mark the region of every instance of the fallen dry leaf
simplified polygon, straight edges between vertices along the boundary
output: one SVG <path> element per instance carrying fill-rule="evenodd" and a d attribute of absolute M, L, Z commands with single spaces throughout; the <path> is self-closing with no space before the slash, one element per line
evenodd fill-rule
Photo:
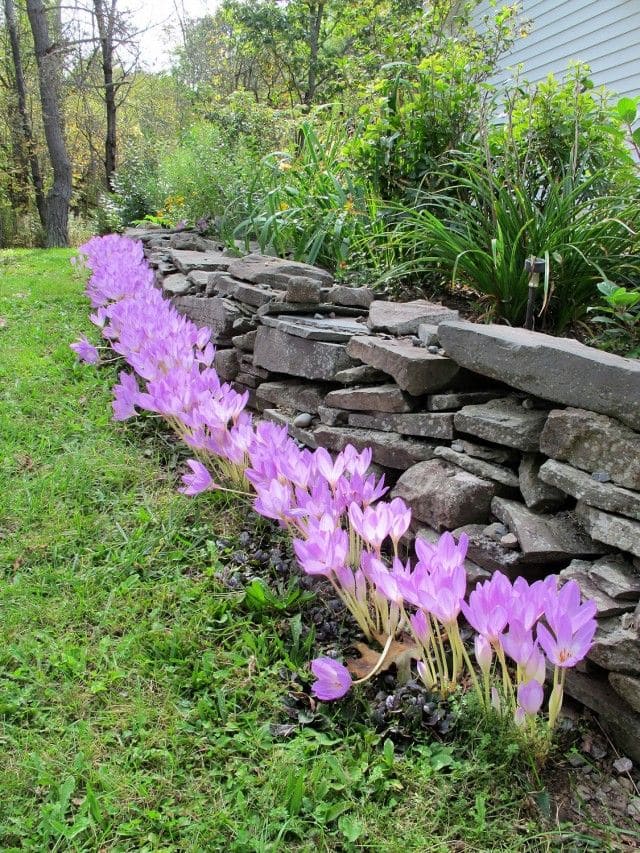
<path fill-rule="evenodd" d="M 383 662 L 378 671 L 382 672 L 387 670 L 394 664 L 399 670 L 408 667 L 410 660 L 419 658 L 420 654 L 414 643 L 410 641 L 400 641 L 394 640 L 391 644 Z M 382 652 L 374 649 L 364 643 L 356 643 L 355 647 L 360 654 L 360 657 L 347 660 L 345 665 L 356 679 L 365 678 L 376 666 L 380 659 Z"/>

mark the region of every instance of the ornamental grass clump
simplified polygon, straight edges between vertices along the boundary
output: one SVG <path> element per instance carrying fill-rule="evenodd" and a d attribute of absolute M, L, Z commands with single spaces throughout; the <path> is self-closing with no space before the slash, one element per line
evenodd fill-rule
<path fill-rule="evenodd" d="M 372 451 L 347 446 L 333 458 L 324 447 L 312 451 L 298 447 L 284 426 L 255 421 L 246 410 L 247 396 L 222 383 L 213 366 L 214 352 L 210 331 L 181 316 L 155 286 L 140 245 L 119 236 L 91 239 L 82 249 L 92 275 L 86 289 L 95 310 L 91 317 L 111 346 L 131 369 L 121 371 L 114 393 L 113 418 L 121 421 L 144 410 L 161 416 L 193 451 L 180 491 L 189 497 L 217 488 L 252 497 L 255 512 L 278 523 L 290 535 L 299 565 L 307 575 L 324 577 L 352 615 L 372 650 L 367 673 L 354 681 L 348 666 L 328 657 L 318 657 L 310 665 L 315 678 L 311 693 L 324 702 L 345 696 L 353 685 L 366 681 L 394 662 L 400 680 L 409 676 L 413 659 L 419 678 L 431 693 L 446 697 L 471 685 L 484 712 L 512 719 L 528 736 L 535 737 L 543 706 L 545 672 L 553 670 L 553 683 L 548 702 L 548 730 L 555 726 L 562 704 L 566 671 L 587 655 L 596 629 L 594 601 L 582 602 L 579 587 L 572 580 L 559 589 L 557 576 L 530 584 L 521 577 L 512 582 L 498 571 L 468 594 L 464 562 L 468 543 L 465 534 L 457 541 L 447 532 L 435 544 L 416 539 L 416 560 L 403 562 L 401 545 L 411 523 L 411 510 L 398 498 L 386 502 L 384 478 L 370 472 Z M 99 353 L 85 338 L 71 346 L 81 360 L 96 364 Z M 470 642 L 463 641 L 462 616 L 472 633 Z"/>

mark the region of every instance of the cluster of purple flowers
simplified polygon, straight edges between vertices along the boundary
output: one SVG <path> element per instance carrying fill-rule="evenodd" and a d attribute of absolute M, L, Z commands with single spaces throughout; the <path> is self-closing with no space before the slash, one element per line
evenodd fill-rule
<path fill-rule="evenodd" d="M 221 486 L 253 491 L 255 512 L 274 520 L 291 535 L 296 556 L 305 573 L 326 577 L 367 638 L 384 647 L 373 673 L 380 669 L 394 637 L 411 635 L 418 674 L 429 690 L 448 695 L 468 676 L 486 710 L 513 714 L 517 723 L 528 725 L 542 709 L 547 665 L 555 672 L 548 709 L 551 728 L 561 708 L 565 671 L 587 655 L 596 629 L 594 602 L 582 602 L 578 586 L 571 581 L 559 589 L 557 576 L 531 584 L 519 577 L 513 584 L 499 571 L 468 594 L 464 563 L 468 541 L 463 534 L 457 544 L 448 532 L 434 544 L 417 539 L 415 563 L 401 561 L 400 544 L 411 524 L 411 511 L 400 498 L 385 502 L 384 478 L 371 473 L 371 450 L 359 452 L 350 445 L 333 457 L 324 449 L 300 449 L 282 425 L 254 421 L 246 409 L 247 396 L 220 382 L 213 365 L 214 353 L 210 331 L 182 317 L 157 289 L 139 243 L 117 236 L 91 239 L 81 250 L 92 275 L 86 288 L 94 309 L 91 319 L 132 370 L 121 372 L 114 390 L 114 419 L 123 420 L 144 409 L 162 416 L 194 451 L 181 491 L 190 496 Z M 333 658 L 321 657 L 312 662 L 315 697 L 327 701 L 343 697 L 354 683 L 347 668 Z M 460 635 L 460 614 L 474 630 L 475 667 Z M 79 358 L 95 364 L 99 353 L 85 338 L 72 346 Z"/>

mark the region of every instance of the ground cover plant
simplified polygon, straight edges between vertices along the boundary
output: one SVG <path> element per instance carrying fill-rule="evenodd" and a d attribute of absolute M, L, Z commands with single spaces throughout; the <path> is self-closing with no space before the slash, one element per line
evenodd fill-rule
<path fill-rule="evenodd" d="M 297 571 L 286 574 L 292 556 L 283 541 L 221 493 L 190 501 L 175 491 L 185 456 L 170 436 L 150 417 L 120 425 L 111 422 L 110 391 L 119 367 L 105 362 L 98 373 L 75 365 L 67 344 L 86 324 L 80 281 L 71 276 L 68 252 L 3 253 L 0 301 L 2 488 L 0 552 L 2 625 L 0 730 L 2 735 L 0 845 L 7 850 L 308 850 L 312 849 L 507 850 L 577 849 L 623 839 L 612 817 L 603 811 L 600 827 L 547 824 L 546 784 L 510 739 L 480 728 L 472 717 L 448 744 L 421 727 L 408 738 L 397 708 L 411 709 L 415 688 L 402 694 L 382 675 L 370 694 L 357 694 L 341 705 L 315 705 L 310 697 L 311 676 L 305 666 L 313 641 L 301 626 L 317 612 L 317 635 L 328 650 L 332 637 L 343 636 L 346 617 L 337 612 L 327 621 L 324 602 L 300 602 L 310 589 Z"/>

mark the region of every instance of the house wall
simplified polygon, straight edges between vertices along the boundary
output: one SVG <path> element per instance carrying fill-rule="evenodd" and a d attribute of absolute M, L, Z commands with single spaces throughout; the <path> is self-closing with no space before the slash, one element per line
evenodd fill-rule
<path fill-rule="evenodd" d="M 550 72 L 562 76 L 571 60 L 583 61 L 590 66 L 595 84 L 605 86 L 619 96 L 640 96 L 640 0 L 522 0 L 523 18 L 533 23 L 530 34 L 517 42 L 501 63 L 501 72 L 493 79 L 497 84 L 509 77 L 512 69 L 519 65 L 523 65 L 525 77 L 532 82 L 544 80 Z M 473 14 L 478 26 L 490 10 L 488 0 L 483 0 Z"/>

